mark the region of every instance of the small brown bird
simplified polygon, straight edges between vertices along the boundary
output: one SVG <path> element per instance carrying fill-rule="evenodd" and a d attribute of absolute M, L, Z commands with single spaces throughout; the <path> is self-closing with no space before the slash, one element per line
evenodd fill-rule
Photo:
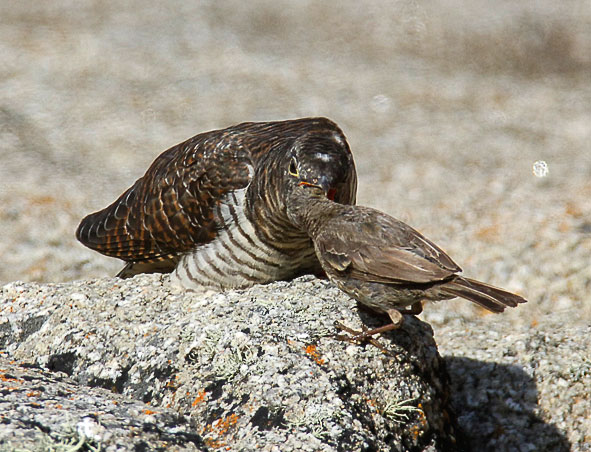
<path fill-rule="evenodd" d="M 336 202 L 355 203 L 357 181 L 354 161 L 345 137 L 336 124 L 325 118 L 304 118 L 295 120 L 241 124 L 200 134 L 162 153 L 142 176 L 112 204 L 82 219 L 76 234 L 78 240 L 88 247 L 108 256 L 120 258 L 127 263 L 118 276 L 127 277 L 140 273 L 173 272 L 172 281 L 187 289 L 223 289 L 244 287 L 281 279 L 288 279 L 306 273 L 321 271 L 312 243 L 306 231 L 291 222 L 286 213 L 286 195 L 296 183 L 293 174 L 301 174 L 325 188 L 328 196 Z"/>
<path fill-rule="evenodd" d="M 408 225 L 390 216 L 371 208 L 334 203 L 327 199 L 322 188 L 307 180 L 301 180 L 290 195 L 288 214 L 295 224 L 301 224 L 308 232 L 314 243 L 316 254 L 329 279 L 345 292 L 369 309 L 378 313 L 389 315 L 392 324 L 367 332 L 365 336 L 397 328 L 402 324 L 402 313 L 419 314 L 422 310 L 421 300 L 436 301 L 460 297 L 473 302 L 492 312 L 502 312 L 507 306 L 514 307 L 527 301 L 519 296 L 487 284 L 457 275 L 462 270 L 445 252 Z"/>

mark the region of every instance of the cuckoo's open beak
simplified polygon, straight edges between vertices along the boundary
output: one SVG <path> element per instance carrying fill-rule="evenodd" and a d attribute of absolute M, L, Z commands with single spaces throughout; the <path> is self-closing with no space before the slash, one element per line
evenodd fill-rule
<path fill-rule="evenodd" d="M 313 182 L 304 181 L 300 181 L 299 184 L 301 186 L 307 186 L 319 188 L 325 193 L 325 195 L 329 200 L 334 201 L 336 194 L 336 189 L 330 187 L 327 179 L 323 177 L 318 180 L 314 180 Z"/>

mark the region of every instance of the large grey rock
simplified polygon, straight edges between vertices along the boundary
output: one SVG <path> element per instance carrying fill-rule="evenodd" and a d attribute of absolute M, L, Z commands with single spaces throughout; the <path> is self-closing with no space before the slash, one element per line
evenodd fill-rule
<path fill-rule="evenodd" d="M 428 325 L 410 317 L 401 330 L 380 339 L 384 351 L 372 345 L 360 346 L 335 338 L 334 320 L 358 329 L 362 326 L 353 301 L 326 282 L 309 277 L 219 294 L 195 294 L 174 292 L 165 276 L 143 275 L 130 280 L 108 279 L 44 285 L 16 283 L 5 285 L 1 293 L 0 329 L 5 350 L 12 359 L 67 374 L 80 385 L 77 392 L 84 395 L 86 386 L 107 388 L 147 403 L 142 412 L 170 413 L 172 409 L 181 417 L 190 417 L 193 428 L 190 447 L 203 443 L 211 449 L 227 447 L 237 450 L 443 450 L 456 447 L 453 420 L 447 411 L 448 379 Z M 0 428 L 0 442 L 16 438 L 14 431 L 21 429 L 29 415 L 11 406 L 11 413 Z M 61 427 L 48 415 L 42 414 L 40 423 L 46 431 L 56 434 Z M 102 447 L 113 448 L 119 436 L 106 427 Z M 141 425 L 141 418 L 122 420 L 115 430 L 134 422 Z M 91 413 L 107 415 L 104 400 Z M 89 406 L 84 406 L 79 415 L 88 417 Z M 183 420 L 179 428 L 188 434 Z M 370 325 L 375 319 L 365 318 Z"/>
<path fill-rule="evenodd" d="M 266 450 L 356 450 L 455 450 L 454 436 L 466 450 L 590 450 L 591 412 L 587 391 L 591 383 L 588 351 L 591 347 L 590 327 L 568 327 L 568 318 L 558 314 L 516 329 L 501 315 L 468 321 L 458 318 L 437 329 L 437 341 L 444 359 L 439 358 L 430 326 L 408 316 L 403 329 L 378 339 L 387 352 L 370 345 L 362 347 L 335 339 L 335 319 L 360 329 L 360 318 L 370 326 L 382 322 L 357 311 L 355 303 L 327 282 L 308 277 L 219 294 L 176 293 L 168 284 L 166 276 L 143 275 L 130 280 L 107 279 L 43 285 L 14 282 L 0 290 L 0 343 L 7 357 L 15 361 L 2 363 L 3 418 L 0 427 L 0 444 L 34 444 L 43 438 L 36 425 L 56 441 L 75 430 L 97 432 L 103 447 L 114 449 L 119 444 L 175 445 L 179 450 L 219 446 L 250 450 L 257 445 Z M 56 414 L 55 403 L 74 414 L 66 424 Z M 113 400 L 132 408 L 126 416 L 111 405 Z M 130 440 L 126 430 L 144 432 Z M 46 370 L 28 369 L 32 364 Z M 434 310 L 427 306 L 425 316 Z"/>
<path fill-rule="evenodd" d="M 101 388 L 89 388 L 81 385 L 69 378 L 62 372 L 54 372 L 16 363 L 0 357 L 0 385 L 2 396 L 0 400 L 0 451 L 6 452 L 23 451 L 46 451 L 91 450 L 100 446 L 109 450 L 154 450 L 197 451 L 206 450 L 203 440 L 194 430 L 187 417 L 179 415 L 172 410 L 159 409 L 155 411 L 145 404 Z"/>

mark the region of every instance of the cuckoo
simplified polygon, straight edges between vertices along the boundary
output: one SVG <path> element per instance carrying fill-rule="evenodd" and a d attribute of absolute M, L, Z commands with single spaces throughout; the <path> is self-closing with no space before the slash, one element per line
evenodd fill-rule
<path fill-rule="evenodd" d="M 76 236 L 84 245 L 105 255 L 121 259 L 127 263 L 118 276 L 129 277 L 139 273 L 172 272 L 171 280 L 184 288 L 219 290 L 244 287 L 321 271 L 312 243 L 307 233 L 287 215 L 286 197 L 298 180 L 295 175 L 300 175 L 320 187 L 325 196 L 336 203 L 355 204 L 357 180 L 353 158 L 345 137 L 336 124 L 325 118 L 304 118 L 295 120 L 239 124 L 225 129 L 202 133 L 169 149 L 156 158 L 145 174 L 109 206 L 84 218 L 77 229 Z"/>
<path fill-rule="evenodd" d="M 400 327 L 404 313 L 419 314 L 422 310 L 422 301 L 436 301 L 460 297 L 475 303 L 492 312 L 502 312 L 507 307 L 514 307 L 527 301 L 520 296 L 482 282 L 460 276 L 461 268 L 441 249 L 410 226 L 390 216 L 371 208 L 333 203 L 323 195 L 324 190 L 311 180 L 293 177 L 298 182 L 288 197 L 288 215 L 292 222 L 307 230 L 314 243 L 316 254 L 329 279 L 343 291 L 372 311 L 390 316 L 392 323 L 368 332 L 366 336 Z"/>

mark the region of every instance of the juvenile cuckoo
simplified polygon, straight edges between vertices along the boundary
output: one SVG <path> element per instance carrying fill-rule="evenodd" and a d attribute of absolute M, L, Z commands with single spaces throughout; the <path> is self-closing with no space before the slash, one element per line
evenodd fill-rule
<path fill-rule="evenodd" d="M 345 137 L 337 125 L 325 118 L 305 118 L 278 122 L 244 123 L 229 128 L 202 133 L 162 153 L 142 176 L 111 205 L 82 219 L 76 233 L 77 239 L 90 248 L 106 255 L 119 258 L 128 262 L 118 276 L 127 277 L 146 272 L 172 272 L 171 280 L 186 288 L 222 289 L 246 287 L 254 284 L 289 278 L 305 273 L 321 271 L 312 243 L 307 233 L 287 215 L 287 195 L 296 183 L 298 174 L 318 185 L 326 196 L 337 203 L 355 204 L 357 180 L 354 161 Z"/>

